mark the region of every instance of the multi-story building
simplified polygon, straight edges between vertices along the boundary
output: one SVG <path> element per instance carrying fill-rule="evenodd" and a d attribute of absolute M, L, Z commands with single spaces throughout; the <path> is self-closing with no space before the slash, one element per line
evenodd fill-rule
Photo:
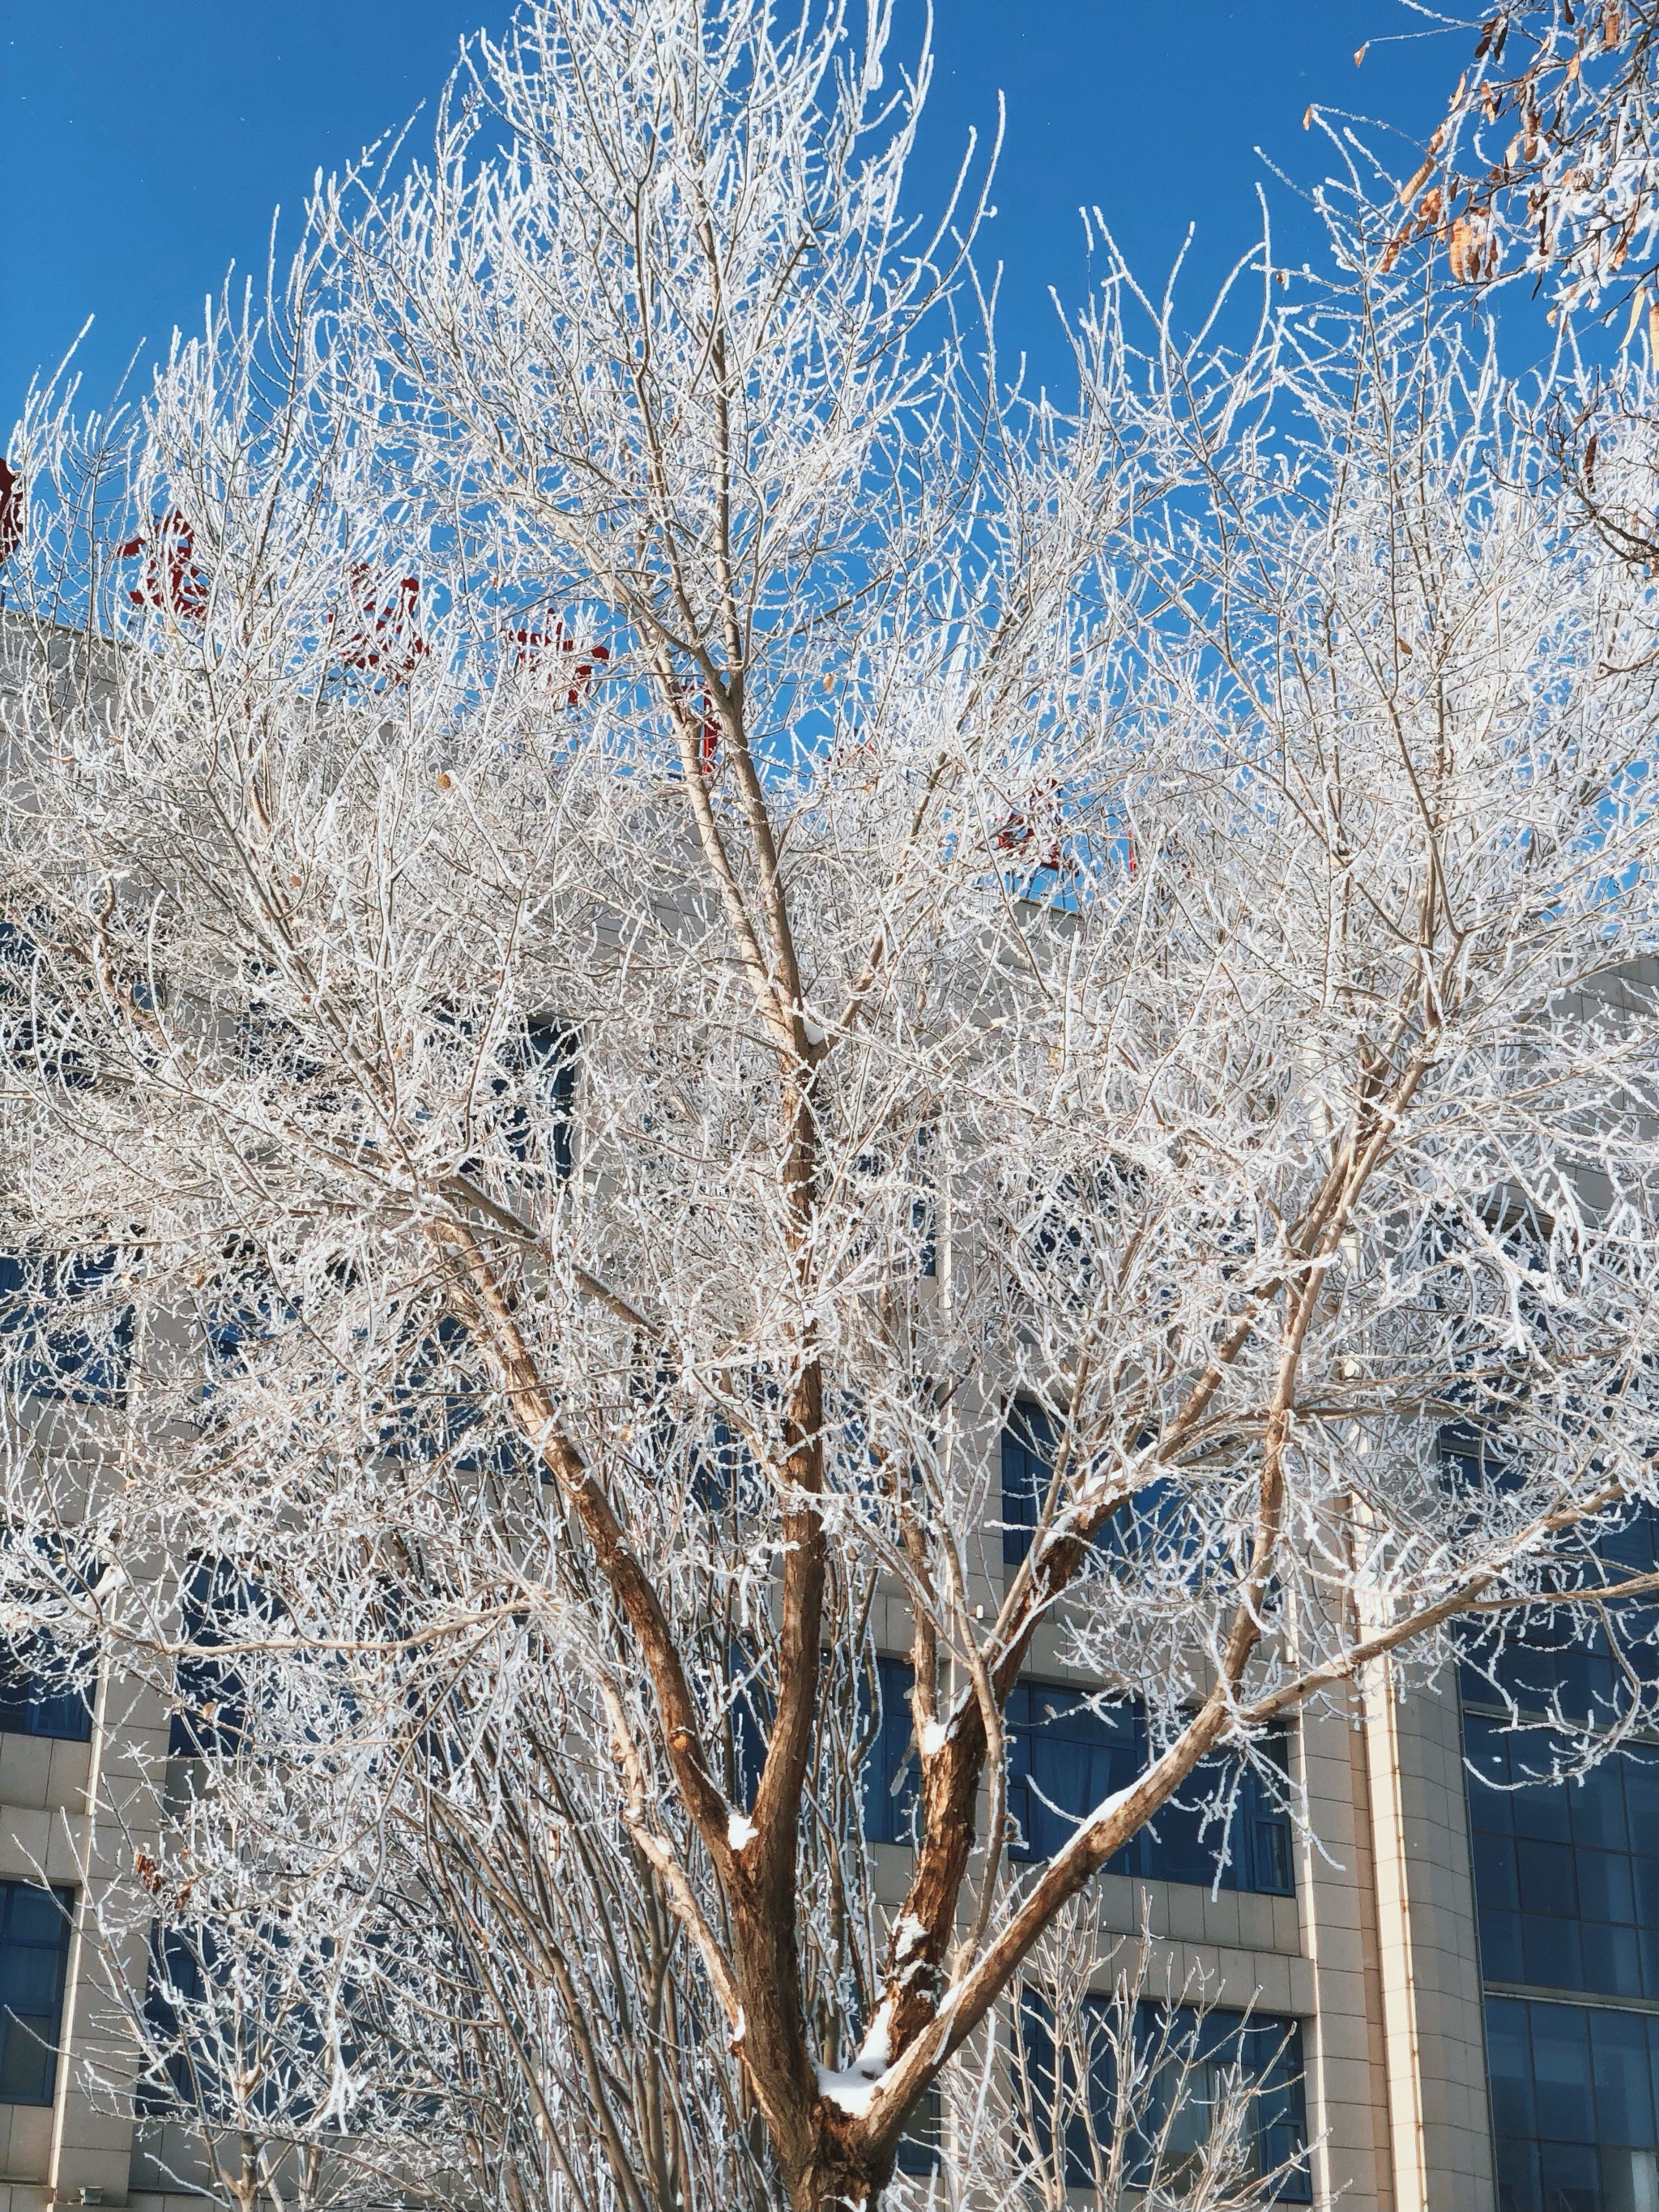
<path fill-rule="evenodd" d="M 1396 2212 L 1659 2212 L 1659 1747 L 1627 1746 L 1581 1782 L 1549 1782 L 1549 1731 L 1521 1728 L 1478 1674 L 1400 1700 L 1381 1670 L 1354 1688 L 1346 1711 L 1307 1717 L 1284 1739 L 1286 1770 L 1306 1795 L 1313 1843 L 1259 1785 L 1240 1791 L 1224 1858 L 1196 1814 L 1170 1814 L 1101 1878 L 1106 1922 L 1132 1934 L 1146 1922 L 1168 1950 L 1174 1987 L 1200 1969 L 1220 2031 L 1243 2009 L 1269 2075 L 1258 2101 L 1265 2163 L 1305 2145 L 1307 2170 L 1284 2190 L 1285 2201 Z M 160 1706 L 38 1692 L 15 1673 L 0 1706 L 0 2212 L 96 2202 L 164 2212 L 163 2179 L 144 2127 L 86 2090 L 80 2064 L 100 2004 L 87 1902 L 99 1883 L 127 1876 L 167 1720 Z M 1140 1757 L 1134 1713 L 1091 1711 L 1078 1682 L 1038 1660 L 1011 1705 L 1011 1809 L 1033 1852 L 1047 1853 L 1079 1814 L 1132 1773 Z M 872 1760 L 867 1829 L 896 1875 L 906 1830 L 904 1670 L 884 1662 L 886 1723 Z M 1509 1687 L 1523 1702 L 1586 1711 L 1607 1659 L 1577 1645 L 1522 1662 Z M 1018 1549 L 1026 1444 L 1011 1432 L 1004 1449 L 1010 1553 Z"/>

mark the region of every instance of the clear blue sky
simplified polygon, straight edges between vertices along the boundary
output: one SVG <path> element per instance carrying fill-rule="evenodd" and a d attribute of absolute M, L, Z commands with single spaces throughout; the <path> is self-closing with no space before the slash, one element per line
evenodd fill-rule
<path fill-rule="evenodd" d="M 262 270 L 273 205 L 295 217 L 316 167 L 334 167 L 428 96 L 475 23 L 502 26 L 509 0 L 14 0 L 0 33 L 0 108 L 5 153 L 0 221 L 0 436 L 15 416 L 32 372 L 56 361 L 88 313 L 98 318 L 82 356 L 88 401 L 105 399 L 134 346 L 198 324 L 201 300 L 231 263 Z M 1329 166 L 1325 148 L 1299 127 L 1309 100 L 1362 109 L 1425 135 L 1468 52 L 1465 38 L 1375 44 L 1358 72 L 1354 48 L 1422 23 L 1395 0 L 936 0 L 939 71 L 915 189 L 920 203 L 944 189 L 969 125 L 992 126 L 999 88 L 1007 94 L 1008 129 L 991 242 L 1006 264 L 1002 342 L 1051 369 L 1057 361 L 1047 286 L 1075 298 L 1084 277 L 1078 205 L 1098 203 L 1140 269 L 1160 274 L 1189 222 L 1199 224 L 1197 269 L 1208 273 L 1247 243 L 1255 220 L 1253 186 L 1266 175 L 1255 146 L 1304 181 Z M 1294 201 L 1276 184 L 1271 191 L 1287 239 L 1295 229 Z"/>

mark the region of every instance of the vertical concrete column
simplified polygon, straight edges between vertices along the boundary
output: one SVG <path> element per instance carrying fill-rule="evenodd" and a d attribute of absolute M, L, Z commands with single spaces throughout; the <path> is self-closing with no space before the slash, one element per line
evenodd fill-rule
<path fill-rule="evenodd" d="M 45 2204 L 49 2207 L 92 2201 L 118 2206 L 128 2201 L 133 2142 L 132 2091 L 136 2085 L 136 2055 L 118 2031 L 112 2040 L 99 2017 L 112 2008 L 106 1983 L 112 1966 L 142 1989 L 144 1963 L 143 1942 L 136 1939 L 129 1958 L 105 1961 L 97 1943 L 97 1906 L 112 1887 L 132 1880 L 133 1850 L 156 1847 L 159 1821 L 155 1781 L 166 1748 L 167 1720 L 161 1698 L 149 1692 L 106 1678 L 100 1683 L 92 1739 L 92 1757 L 74 1871 L 78 1896 L 69 1957 Z M 100 2089 L 89 2095 L 82 2071 L 89 2060 L 95 2065 Z"/>
<path fill-rule="evenodd" d="M 1305 2086 L 1316 2203 L 1352 2208 L 1352 2212 L 1395 2212 L 1378 1957 L 1365 1741 L 1352 1705 L 1346 1711 L 1311 1711 L 1304 1716 L 1300 1733 L 1302 1773 L 1314 1838 L 1302 1840 L 1297 1873 L 1304 1947 L 1312 1968 L 1315 2009 L 1304 2029 Z"/>
<path fill-rule="evenodd" d="M 1361 1689 L 1375 1889 L 1381 2005 L 1395 2212 L 1492 2212 L 1495 2202 L 1480 1984 L 1459 1707 L 1455 1685 L 1400 1698 L 1391 1667 L 1383 1662 L 1368 1671 Z"/>

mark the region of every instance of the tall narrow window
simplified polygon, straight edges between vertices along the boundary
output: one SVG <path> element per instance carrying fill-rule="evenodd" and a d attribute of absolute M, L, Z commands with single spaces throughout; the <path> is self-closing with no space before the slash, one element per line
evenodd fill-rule
<path fill-rule="evenodd" d="M 1237 2180 L 1269 2187 L 1277 2202 L 1310 2203 L 1300 2022 L 1289 2018 L 1142 2004 L 1136 2008 L 1133 2033 L 1138 2056 L 1151 2075 L 1126 2113 L 1118 2098 L 1111 1999 L 1085 1998 L 1080 2015 L 1057 2027 L 1044 2000 L 1029 1994 L 1019 2014 L 1028 2126 L 1044 2160 L 1054 2158 L 1056 2134 L 1061 2137 L 1066 2186 L 1081 2189 L 1093 2185 L 1116 2126 L 1129 2123 L 1130 2139 L 1122 2148 L 1131 2190 L 1156 2185 L 1158 2203 L 1179 2200 L 1202 2170 L 1220 2114 L 1231 2095 L 1243 2100 L 1242 2139 L 1237 2140 Z"/>
<path fill-rule="evenodd" d="M 501 1057 L 506 1073 L 497 1088 L 510 1094 L 501 1124 L 509 1153 L 520 1163 L 532 1163 L 539 1153 L 560 1181 L 568 1180 L 574 1171 L 573 1119 L 575 1102 L 578 1042 L 574 1030 L 551 1016 L 538 1016 L 527 1022 L 520 1036 L 504 1047 Z"/>
<path fill-rule="evenodd" d="M 920 1780 L 910 1699 L 914 1684 L 913 1670 L 906 1662 L 883 1657 L 877 1662 L 880 1714 L 878 1735 L 864 1773 L 864 1833 L 871 1842 L 908 1844 L 912 1841 L 912 1819 Z"/>
<path fill-rule="evenodd" d="M 182 1595 L 182 1622 L 186 1654 L 176 1663 L 175 1688 L 178 1702 L 171 1719 L 169 1757 L 200 1757 L 210 1752 L 233 1750 L 240 1741 L 247 1721 L 247 1684 L 232 1660 L 209 1656 L 214 1647 L 231 1642 L 250 1616 L 257 1616 L 262 1607 L 262 1598 L 249 1579 L 228 1561 L 198 1560 Z"/>
<path fill-rule="evenodd" d="M 1017 1565 L 1029 1553 L 1047 1495 L 1054 1462 L 1055 1432 L 1053 1419 L 1044 1408 L 1032 1401 L 1021 1399 L 1012 1409 L 1001 1440 L 1002 1548 L 1005 1565 Z"/>
<path fill-rule="evenodd" d="M 50 2105 L 53 2099 L 73 1902 L 70 1890 L 40 1888 L 18 1881 L 0 1882 L 0 2104 Z"/>

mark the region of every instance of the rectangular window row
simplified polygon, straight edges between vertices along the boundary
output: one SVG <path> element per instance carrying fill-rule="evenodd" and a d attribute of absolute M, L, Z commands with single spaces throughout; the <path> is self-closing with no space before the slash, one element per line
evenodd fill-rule
<path fill-rule="evenodd" d="M 1149 1762 L 1144 1716 L 1129 1705 L 1097 1709 L 1074 1687 L 1027 1680 L 1016 1685 L 1007 1704 L 1008 1805 L 1016 1829 L 1011 1853 L 1018 1859 L 1044 1860 L 1063 1847 L 1079 1825 L 1106 1796 L 1130 1784 Z M 1173 1802 L 1109 1863 L 1109 1870 L 1142 1878 L 1285 1896 L 1295 1893 L 1291 1826 L 1287 1812 L 1257 1771 L 1234 1755 L 1206 1759 Z M 918 1778 L 909 1699 L 914 1680 L 908 1665 L 886 1658 L 878 1662 L 883 1711 L 866 1785 L 866 1833 L 872 1841 L 908 1844 Z M 1282 1771 L 1286 1765 L 1286 1741 L 1279 1736 L 1268 1746 L 1268 1755 Z"/>
<path fill-rule="evenodd" d="M 1247 2097 L 1242 2181 L 1278 2178 L 1273 2194 L 1278 2202 L 1310 2203 L 1301 2025 L 1291 2018 L 1144 2005 L 1138 2008 L 1134 2035 L 1148 2078 L 1145 2102 L 1136 2114 L 1139 2146 L 1130 2148 L 1130 2189 L 1160 2181 L 1159 2204 L 1198 2177 L 1224 2100 L 1237 2092 Z M 1062 2134 L 1066 2185 L 1072 2189 L 1091 2189 L 1098 2179 L 1092 2147 L 1110 2143 L 1118 2106 L 1112 2039 L 1109 2034 L 1110 1999 L 1085 1999 L 1082 2021 L 1059 2039 L 1043 2008 L 1027 2000 L 1020 2021 L 1023 2066 L 1039 2151 L 1052 2159 L 1057 2112 Z M 1163 2146 L 1163 2172 L 1153 2172 L 1153 2145 Z M 1087 2067 L 1087 2087 L 1076 2077 Z"/>

